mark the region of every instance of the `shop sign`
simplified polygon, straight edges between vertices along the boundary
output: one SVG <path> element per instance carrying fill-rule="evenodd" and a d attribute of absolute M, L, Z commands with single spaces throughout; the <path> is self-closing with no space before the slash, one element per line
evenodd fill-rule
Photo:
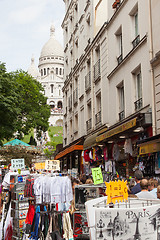
<path fill-rule="evenodd" d="M 25 164 L 24 159 L 11 159 L 11 166 L 13 170 L 24 169 L 25 169 Z"/>
<path fill-rule="evenodd" d="M 41 170 L 45 169 L 45 162 L 41 163 L 37 163 L 33 164 L 35 165 L 36 170 Z"/>
<path fill-rule="evenodd" d="M 102 172 L 100 167 L 96 167 L 98 168 L 93 168 L 91 169 L 93 178 L 93 181 L 95 185 L 98 184 L 99 184 L 103 183 L 103 179 Z"/>
<path fill-rule="evenodd" d="M 153 143 L 151 144 L 147 144 L 143 146 L 140 146 L 139 154 L 141 155 L 151 153 L 160 151 L 160 143 Z"/>
<path fill-rule="evenodd" d="M 127 122 L 113 129 L 108 131 L 101 135 L 96 138 L 96 142 L 100 142 L 101 141 L 117 134 L 125 131 L 135 126 L 136 126 L 136 118 L 134 118 L 134 119 Z"/>
<path fill-rule="evenodd" d="M 128 199 L 128 194 L 127 181 L 121 180 L 123 181 L 117 180 L 119 181 L 111 181 L 108 183 L 109 182 L 105 182 L 106 186 L 106 195 L 108 196 L 107 199 L 107 204 L 112 203 L 116 204 L 116 201 L 119 202 L 127 201 Z"/>
<path fill-rule="evenodd" d="M 46 170 L 50 170 L 57 171 L 57 170 L 60 171 L 60 161 L 58 160 L 46 160 L 45 163 L 45 168 Z"/>

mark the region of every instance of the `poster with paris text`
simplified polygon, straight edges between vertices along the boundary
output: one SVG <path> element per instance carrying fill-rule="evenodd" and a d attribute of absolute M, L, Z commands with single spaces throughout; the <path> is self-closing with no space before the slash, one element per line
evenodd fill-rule
<path fill-rule="evenodd" d="M 97 208 L 95 212 L 95 222 L 96 234 L 95 239 L 98 240 L 149 240 L 153 239 L 156 240 L 160 240 L 160 205 L 149 206 L 136 208 L 117 208 L 113 209 L 105 208 Z"/>

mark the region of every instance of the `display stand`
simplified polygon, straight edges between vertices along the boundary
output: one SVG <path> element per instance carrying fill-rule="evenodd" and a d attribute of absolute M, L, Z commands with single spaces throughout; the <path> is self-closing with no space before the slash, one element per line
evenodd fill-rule
<path fill-rule="evenodd" d="M 90 231 L 90 239 L 92 240 L 105 239 L 109 240 L 120 239 L 126 240 L 131 239 L 137 240 L 144 239 L 159 239 L 160 235 L 159 230 L 160 226 L 159 222 L 160 202 L 159 200 L 149 200 L 143 199 L 129 198 L 128 201 L 116 203 L 111 205 L 107 204 L 107 197 L 103 199 L 103 200 L 99 198 L 99 202 L 92 204 L 92 200 L 87 202 L 86 204 L 87 218 Z"/>
<path fill-rule="evenodd" d="M 13 217 L 13 234 L 12 239 L 22 239 L 23 232 L 23 228 L 27 214 L 29 206 L 28 198 L 24 198 L 24 191 L 27 175 L 13 175 L 10 180 L 11 182 L 10 188 L 11 190 L 11 217 Z"/>

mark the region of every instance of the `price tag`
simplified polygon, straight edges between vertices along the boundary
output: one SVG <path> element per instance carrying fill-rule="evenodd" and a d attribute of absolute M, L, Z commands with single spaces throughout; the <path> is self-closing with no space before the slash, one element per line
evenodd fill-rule
<path fill-rule="evenodd" d="M 123 180 L 121 181 L 119 180 L 114 182 L 112 181 L 108 182 L 110 183 L 105 182 L 106 186 L 106 195 L 108 196 L 107 200 L 107 204 L 112 203 L 116 204 L 116 201 L 119 202 L 127 201 L 128 199 L 128 193 L 127 182 Z"/>
<path fill-rule="evenodd" d="M 103 182 L 103 178 L 101 170 L 101 168 L 97 167 L 99 168 L 93 168 L 91 169 L 92 171 L 93 180 L 95 185 L 98 184 L 104 183 Z"/>

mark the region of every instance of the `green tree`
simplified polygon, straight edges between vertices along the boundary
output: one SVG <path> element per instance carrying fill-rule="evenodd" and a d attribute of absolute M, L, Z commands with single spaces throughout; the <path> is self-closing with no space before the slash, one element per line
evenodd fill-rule
<path fill-rule="evenodd" d="M 41 132 L 47 130 L 49 126 L 48 120 L 50 115 L 50 107 L 46 104 L 47 98 L 43 94 L 43 88 L 41 84 L 25 72 L 21 70 L 13 72 L 7 73 L 6 69 L 4 64 L 0 64 L 0 140 L 1 142 L 4 138 L 8 139 L 12 137 L 15 132 L 20 139 L 23 134 L 28 134 L 29 130 L 32 128 L 36 129 L 37 137 L 41 137 Z"/>
<path fill-rule="evenodd" d="M 19 98 L 16 90 L 17 88 L 17 82 L 14 81 L 7 72 L 6 69 L 5 64 L 3 63 L 1 64 L 0 65 L 0 142 L 2 145 L 2 141 L 4 138 L 8 139 L 13 136 L 13 133 L 16 132 L 17 128 L 17 120 L 18 116 L 20 113 L 20 109 L 18 104 L 18 100 Z"/>

